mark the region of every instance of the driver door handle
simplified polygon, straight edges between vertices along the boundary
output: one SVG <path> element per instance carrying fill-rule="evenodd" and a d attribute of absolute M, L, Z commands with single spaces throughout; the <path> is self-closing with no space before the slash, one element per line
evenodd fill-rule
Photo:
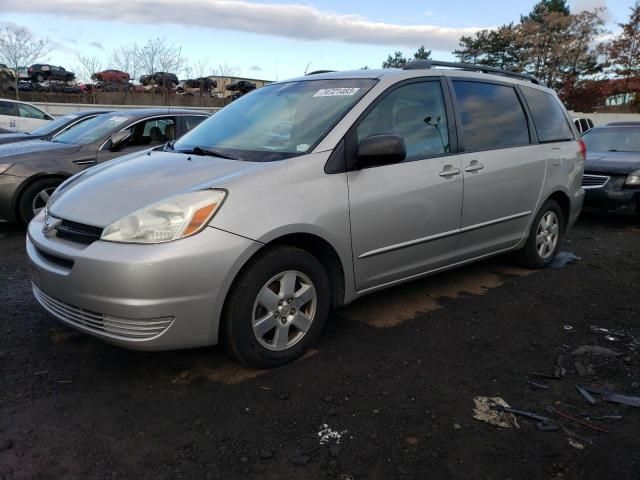
<path fill-rule="evenodd" d="M 474 160 L 470 162 L 470 164 L 466 167 L 464 168 L 465 172 L 476 172 L 485 168 L 484 164 L 481 163 L 476 160 Z"/>
<path fill-rule="evenodd" d="M 438 174 L 442 177 L 448 178 L 457 175 L 461 174 L 461 170 L 457 168 L 453 168 L 453 166 L 451 165 L 446 165 L 442 171 Z"/>

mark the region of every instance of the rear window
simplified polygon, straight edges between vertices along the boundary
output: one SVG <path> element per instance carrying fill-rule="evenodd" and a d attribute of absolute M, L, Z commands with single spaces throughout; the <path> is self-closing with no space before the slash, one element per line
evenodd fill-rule
<path fill-rule="evenodd" d="M 562 141 L 574 140 L 574 135 L 559 100 L 553 95 L 544 91 L 528 87 L 522 87 L 522 91 L 532 116 L 539 141 L 543 143 Z"/>
<path fill-rule="evenodd" d="M 464 81 L 454 81 L 454 90 L 460 109 L 464 145 L 465 151 L 478 151 L 512 147 L 529 144 L 530 140 L 526 117 L 521 104 L 513 87 L 495 84 Z"/>

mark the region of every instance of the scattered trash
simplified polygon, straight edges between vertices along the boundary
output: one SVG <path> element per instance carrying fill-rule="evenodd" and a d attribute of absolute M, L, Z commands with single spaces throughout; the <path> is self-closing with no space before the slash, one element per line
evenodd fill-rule
<path fill-rule="evenodd" d="M 583 415 L 579 415 L 582 417 L 586 420 L 594 421 L 615 420 L 619 420 L 623 419 L 623 416 L 617 415 L 605 415 L 597 416 Z"/>
<path fill-rule="evenodd" d="M 560 428 L 559 427 L 555 422 L 551 421 L 547 422 L 539 422 L 536 424 L 536 428 L 541 431 L 545 432 L 552 431 L 556 431 Z"/>
<path fill-rule="evenodd" d="M 575 387 L 579 394 L 588 401 L 591 405 L 595 405 L 596 404 L 596 400 L 583 388 L 580 385 L 576 384 Z"/>
<path fill-rule="evenodd" d="M 565 325 L 564 328 L 565 331 L 569 331 L 573 330 L 573 326 L 569 325 Z"/>
<path fill-rule="evenodd" d="M 564 377 L 566 374 L 566 369 L 560 366 L 556 366 L 554 369 L 554 374 L 555 378 L 559 378 L 557 379 Z"/>
<path fill-rule="evenodd" d="M 547 423 L 551 423 L 552 421 L 550 418 L 536 414 L 532 412 L 524 411 L 502 406 L 497 406 L 493 408 L 499 411 L 506 412 L 532 419 L 540 422 Z"/>
<path fill-rule="evenodd" d="M 547 409 L 550 412 L 558 415 L 566 419 L 582 425 L 591 429 L 597 431 L 604 433 L 609 433 L 609 430 L 604 429 L 600 427 L 593 425 L 565 413 L 552 406 L 548 406 Z"/>
<path fill-rule="evenodd" d="M 581 443 L 569 437 L 568 439 L 569 445 L 579 450 L 584 450 L 584 444 Z"/>
<path fill-rule="evenodd" d="M 631 396 L 625 395 L 609 392 L 602 392 L 601 394 L 603 401 L 617 403 L 633 407 L 640 408 L 640 397 Z"/>
<path fill-rule="evenodd" d="M 577 434 L 569 429 L 561 423 L 559 425 L 565 433 L 566 434 L 570 437 L 579 441 L 586 444 L 592 445 L 593 443 L 591 439 L 582 436 Z"/>
<path fill-rule="evenodd" d="M 581 362 L 577 361 L 575 363 L 574 361 L 574 366 L 578 374 L 583 377 L 588 375 L 588 371 Z"/>
<path fill-rule="evenodd" d="M 605 347 L 601 347 L 596 345 L 592 346 L 587 345 L 583 345 L 572 352 L 572 355 L 577 356 L 587 354 L 593 354 L 598 355 L 616 357 L 621 356 L 624 354 Z"/>
<path fill-rule="evenodd" d="M 341 431 L 332 430 L 327 424 L 323 424 L 321 430 L 317 433 L 319 440 L 320 445 L 328 445 L 331 456 L 337 457 L 341 449 L 340 443 L 342 436 L 348 432 L 347 430 Z"/>
<path fill-rule="evenodd" d="M 562 378 L 557 375 L 553 374 L 549 374 L 538 372 L 532 372 L 528 374 L 531 377 L 545 378 L 548 379 L 558 380 Z"/>
<path fill-rule="evenodd" d="M 553 269 L 559 269 L 564 267 L 567 265 L 576 263 L 579 259 L 580 261 L 582 257 L 578 257 L 575 253 L 566 251 L 560 251 L 556 256 L 549 266 Z"/>
<path fill-rule="evenodd" d="M 510 408 L 509 404 L 500 397 L 474 397 L 473 401 L 475 405 L 473 412 L 473 418 L 503 428 L 520 428 L 516 418 L 513 414 L 497 410 L 497 407 Z"/>
<path fill-rule="evenodd" d="M 46 374 L 48 373 L 48 369 L 47 371 L 44 371 L 34 372 L 33 375 L 41 375 Z"/>
<path fill-rule="evenodd" d="M 532 380 L 528 380 L 526 383 L 536 389 L 542 389 L 547 390 L 551 387 L 549 385 L 537 382 Z"/>

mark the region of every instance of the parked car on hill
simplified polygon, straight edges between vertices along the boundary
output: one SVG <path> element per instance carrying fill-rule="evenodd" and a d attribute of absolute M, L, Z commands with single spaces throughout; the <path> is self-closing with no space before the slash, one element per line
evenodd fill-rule
<path fill-rule="evenodd" d="M 19 101 L 6 99 L 0 99 L 0 128 L 12 132 L 29 132 L 52 120 L 54 118 L 46 112 L 31 104 Z"/>
<path fill-rule="evenodd" d="M 166 72 L 156 72 L 150 75 L 145 75 L 141 76 L 139 80 L 141 84 L 145 86 L 150 85 L 155 85 L 170 88 L 176 88 L 179 83 L 178 77 L 175 74 Z"/>
<path fill-rule="evenodd" d="M 134 109 L 100 115 L 56 136 L 49 141 L 33 140 L 12 144 L 0 145 L 0 219 L 25 223 L 44 207 L 49 196 L 65 179 L 87 168 L 130 153 L 151 148 L 176 139 L 207 118 L 208 114 L 194 110 L 176 109 Z"/>
<path fill-rule="evenodd" d="M 75 79 L 75 73 L 65 70 L 63 67 L 46 64 L 33 64 L 28 69 L 28 75 L 31 80 L 39 83 L 48 80 L 55 80 L 67 82 Z"/>
<path fill-rule="evenodd" d="M 210 93 L 213 88 L 214 90 L 217 86 L 217 82 L 215 79 L 208 77 L 200 77 L 202 78 L 194 79 L 184 80 L 180 82 L 176 88 L 176 92 L 179 94 L 191 95 L 203 93 Z"/>
<path fill-rule="evenodd" d="M 36 216 L 29 226 L 27 242 L 35 299 L 63 323 L 114 344 L 145 351 L 202 346 L 222 342 L 238 360 L 261 367 L 273 367 L 299 357 L 318 340 L 331 308 L 347 304 L 366 294 L 506 251 L 516 251 L 524 264 L 535 269 L 548 266 L 560 249 L 565 234 L 579 216 L 584 194 L 581 184 L 585 150 L 570 118 L 556 94 L 531 77 L 486 67 L 419 60 L 399 69 L 326 73 L 270 84 L 233 102 L 169 147 L 91 169 L 60 186 L 45 211 Z"/>
<path fill-rule="evenodd" d="M 586 190 L 584 209 L 588 211 L 622 214 L 640 214 L 640 122 L 616 122 L 593 128 L 582 137 L 587 146 L 587 158 L 582 186 Z"/>
<path fill-rule="evenodd" d="M 130 80 L 130 75 L 126 72 L 112 69 L 108 69 L 100 72 L 97 72 L 92 75 L 92 79 L 96 81 L 104 82 L 123 83 L 128 83 Z"/>
<path fill-rule="evenodd" d="M 16 77 L 16 72 L 5 64 L 0 63 L 0 82 L 13 81 L 15 81 Z"/>
<path fill-rule="evenodd" d="M 87 110 L 68 114 L 46 123 L 40 127 L 30 132 L 0 133 L 0 145 L 8 143 L 12 143 L 38 139 L 49 140 L 56 135 L 76 126 L 101 114 L 110 112 L 107 110 Z"/>

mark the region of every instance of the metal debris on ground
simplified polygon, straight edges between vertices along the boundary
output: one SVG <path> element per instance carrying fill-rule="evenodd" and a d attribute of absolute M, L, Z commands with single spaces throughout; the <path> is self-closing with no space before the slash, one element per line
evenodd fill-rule
<path fill-rule="evenodd" d="M 348 430 L 340 431 L 332 430 L 327 424 L 323 424 L 321 430 L 316 434 L 319 438 L 320 445 L 329 445 L 330 449 L 332 454 L 337 454 L 338 448 L 331 448 L 331 447 L 339 445 L 343 435 L 349 432 Z"/>
<path fill-rule="evenodd" d="M 574 252 L 563 251 L 558 253 L 554 259 L 550 264 L 550 268 L 555 269 L 559 269 L 564 267 L 567 265 L 576 263 L 579 259 L 580 261 L 582 257 L 578 257 Z"/>
<path fill-rule="evenodd" d="M 579 450 L 584 450 L 584 444 L 581 443 L 577 441 L 570 437 L 568 439 L 569 445 Z"/>
<path fill-rule="evenodd" d="M 606 356 L 615 357 L 621 356 L 624 354 L 608 348 L 595 345 L 583 345 L 572 352 L 572 355 L 577 356 L 586 354 L 590 354 Z"/>
<path fill-rule="evenodd" d="M 609 430 L 596 426 L 577 418 L 563 412 L 552 406 L 548 406 L 547 409 L 550 412 L 569 420 L 584 426 L 593 430 L 598 431 L 604 433 L 609 433 Z"/>
<path fill-rule="evenodd" d="M 578 374 L 578 375 L 583 377 L 588 375 L 588 369 L 584 367 L 584 366 L 581 362 L 577 361 L 575 363 L 574 361 L 574 366 Z"/>
<path fill-rule="evenodd" d="M 526 383 L 536 389 L 542 389 L 547 390 L 551 387 L 549 385 L 538 382 L 532 380 L 528 380 Z"/>
<path fill-rule="evenodd" d="M 569 429 L 561 423 L 559 425 L 562 429 L 568 436 L 580 441 L 586 444 L 592 445 L 593 441 L 589 438 L 579 435 Z"/>
<path fill-rule="evenodd" d="M 602 392 L 601 394 L 603 401 L 621 404 L 633 407 L 640 408 L 640 397 L 619 394 L 611 392 Z"/>
<path fill-rule="evenodd" d="M 592 395 L 579 385 L 577 384 L 576 383 L 575 387 L 579 394 L 592 405 L 596 405 L 596 400 L 594 399 Z"/>
<path fill-rule="evenodd" d="M 473 418 L 503 428 L 520 428 L 516 418 L 513 414 L 497 410 L 495 407 L 510 408 L 509 404 L 506 401 L 499 397 L 474 397 L 473 399 L 474 403 Z"/>

